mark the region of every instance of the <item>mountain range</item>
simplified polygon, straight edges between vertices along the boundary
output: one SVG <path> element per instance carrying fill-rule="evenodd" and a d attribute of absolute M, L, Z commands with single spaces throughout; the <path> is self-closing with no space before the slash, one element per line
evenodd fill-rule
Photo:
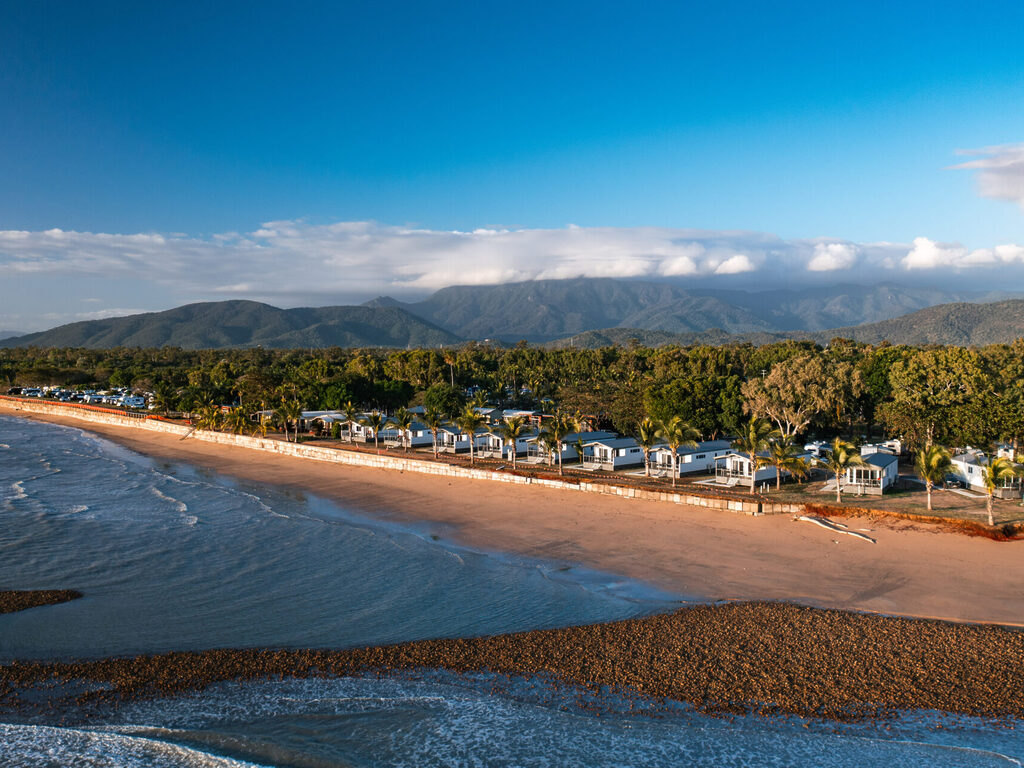
<path fill-rule="evenodd" d="M 26 346 L 108 348 L 120 346 L 137 347 L 174 346 L 189 349 L 262 346 L 278 348 L 351 347 L 379 346 L 388 347 L 433 347 L 461 342 L 460 338 L 400 309 L 353 306 L 283 309 L 252 301 L 234 300 L 230 301 L 192 304 L 165 311 L 73 323 L 46 331 L 0 340 L 0 347 Z"/>
<path fill-rule="evenodd" d="M 804 331 L 810 332 L 882 321 L 938 304 L 962 301 L 987 301 L 1008 296 L 997 294 L 986 295 L 884 284 L 873 286 L 843 285 L 821 288 L 756 292 L 713 290 L 690 290 L 671 284 L 597 278 L 563 280 L 543 280 L 487 286 L 459 286 L 441 289 L 424 301 L 406 304 L 386 296 L 367 302 L 366 306 L 400 308 L 467 339 L 490 339 L 505 342 L 527 341 L 541 343 L 597 329 L 629 328 L 678 334 L 717 329 L 733 334 L 743 334 Z"/>
<path fill-rule="evenodd" d="M 383 296 L 359 306 L 282 309 L 252 301 L 229 301 L 192 304 L 165 311 L 74 323 L 45 331 L 0 340 L 0 347 L 26 346 L 107 348 L 116 346 L 206 348 L 241 347 L 432 347 L 457 344 L 470 339 L 589 347 L 638 342 L 649 345 L 748 341 L 761 344 L 788 338 L 807 338 L 823 343 L 839 335 L 867 342 L 977 344 L 1009 341 L 1024 335 L 1024 300 L 1005 300 L 1005 294 L 970 294 L 887 284 L 867 287 L 849 285 L 812 289 L 753 292 L 685 289 L 673 284 L 592 278 L 565 280 L 546 280 L 487 286 L 460 286 L 442 289 L 423 301 L 405 303 Z"/>

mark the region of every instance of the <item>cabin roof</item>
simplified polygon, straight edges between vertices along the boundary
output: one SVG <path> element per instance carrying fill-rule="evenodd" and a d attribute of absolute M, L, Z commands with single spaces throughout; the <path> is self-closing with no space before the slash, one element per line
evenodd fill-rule
<path fill-rule="evenodd" d="M 878 452 L 862 457 L 867 464 L 882 468 L 898 462 L 898 456 L 884 452 Z"/>

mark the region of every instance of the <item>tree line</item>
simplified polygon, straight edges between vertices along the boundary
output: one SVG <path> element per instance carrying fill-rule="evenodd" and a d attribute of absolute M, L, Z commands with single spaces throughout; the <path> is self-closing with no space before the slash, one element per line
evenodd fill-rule
<path fill-rule="evenodd" d="M 610 347 L 599 349 L 549 349 L 522 344 L 502 347 L 471 343 L 452 349 L 199 350 L 122 348 L 106 350 L 25 348 L 0 350 L 0 379 L 9 386 L 58 385 L 85 388 L 124 386 L 154 393 L 161 409 L 195 411 L 205 404 L 242 404 L 253 409 L 273 409 L 286 401 L 307 409 L 343 409 L 346 404 L 391 413 L 409 405 L 427 404 L 452 418 L 462 413 L 470 392 L 492 404 L 588 414 L 594 425 L 638 437 L 644 418 L 666 424 L 676 417 L 707 439 L 735 433 L 751 415 L 766 419 L 784 436 L 856 437 L 881 430 L 918 448 L 928 445 L 986 445 L 999 439 L 1018 443 L 1024 433 L 1024 341 L 978 348 L 867 345 L 837 338 L 824 347 L 803 340 L 764 345 Z"/>

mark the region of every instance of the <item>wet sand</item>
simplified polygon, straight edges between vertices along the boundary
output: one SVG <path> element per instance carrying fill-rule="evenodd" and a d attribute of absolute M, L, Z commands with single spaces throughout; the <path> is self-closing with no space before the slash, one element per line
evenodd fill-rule
<path fill-rule="evenodd" d="M 639 579 L 685 597 L 738 600 L 787 600 L 816 606 L 975 622 L 1024 624 L 1024 542 L 999 542 L 947 532 L 933 526 L 852 518 L 845 521 L 853 531 L 868 527 L 876 545 L 782 516 L 754 518 L 722 511 L 532 487 L 329 464 L 123 427 L 94 424 L 71 418 L 32 415 L 37 418 L 83 428 L 153 457 L 186 461 L 247 480 L 284 486 L 328 498 L 348 509 L 400 521 L 427 521 L 442 535 L 473 547 L 511 552 Z M 26 416 L 0 405 L 0 413 Z"/>
<path fill-rule="evenodd" d="M 488 671 L 511 677 L 529 676 L 540 687 L 556 682 L 590 689 L 596 696 L 579 698 L 580 706 L 600 712 L 609 688 L 628 699 L 636 695 L 683 701 L 706 713 L 792 714 L 838 720 L 889 716 L 900 710 L 934 710 L 987 717 L 1024 716 L 1024 678 L 1018 665 L 1024 651 L 1024 632 L 1004 628 L 886 617 L 818 609 L 778 603 L 733 603 L 688 608 L 673 613 L 619 622 L 473 639 L 442 639 L 347 651 L 221 650 L 66 663 L 20 663 L 0 667 L 0 707 L 29 712 L 80 706 L 83 714 L 134 698 L 179 695 L 222 681 L 285 677 L 322 677 L 379 674 L 412 674 L 424 667 L 461 672 Z"/>

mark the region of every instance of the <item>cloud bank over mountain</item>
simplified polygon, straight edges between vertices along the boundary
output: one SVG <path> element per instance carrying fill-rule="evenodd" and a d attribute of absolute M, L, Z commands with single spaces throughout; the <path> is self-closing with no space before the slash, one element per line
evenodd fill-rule
<path fill-rule="evenodd" d="M 33 312 L 45 313 L 48 319 L 75 318 L 67 303 L 76 280 L 126 280 L 134 287 L 130 294 L 104 299 L 109 307 L 140 306 L 140 294 L 153 309 L 163 308 L 154 297 L 173 295 L 165 304 L 208 298 L 248 298 L 294 305 L 356 300 L 382 294 L 415 298 L 450 285 L 480 285 L 528 280 L 582 277 L 640 278 L 698 285 L 756 289 L 846 282 L 925 281 L 933 285 L 981 285 L 1019 290 L 1024 283 L 1024 246 L 1003 243 L 976 250 L 919 236 L 911 243 L 856 243 L 832 238 L 784 239 L 768 233 L 660 228 L 585 228 L 448 231 L 365 222 L 312 223 L 305 221 L 273 221 L 249 233 L 221 233 L 210 236 L 149 233 L 120 234 L 67 231 L 0 231 L 0 296 L 9 307 L 18 307 L 20 280 L 59 278 L 65 289 L 59 306 L 46 307 L 46 298 L 33 300 Z M 107 313 L 88 292 L 75 299 L 92 303 L 76 315 Z M 26 313 L 10 310 L 5 322 L 12 325 Z"/>

